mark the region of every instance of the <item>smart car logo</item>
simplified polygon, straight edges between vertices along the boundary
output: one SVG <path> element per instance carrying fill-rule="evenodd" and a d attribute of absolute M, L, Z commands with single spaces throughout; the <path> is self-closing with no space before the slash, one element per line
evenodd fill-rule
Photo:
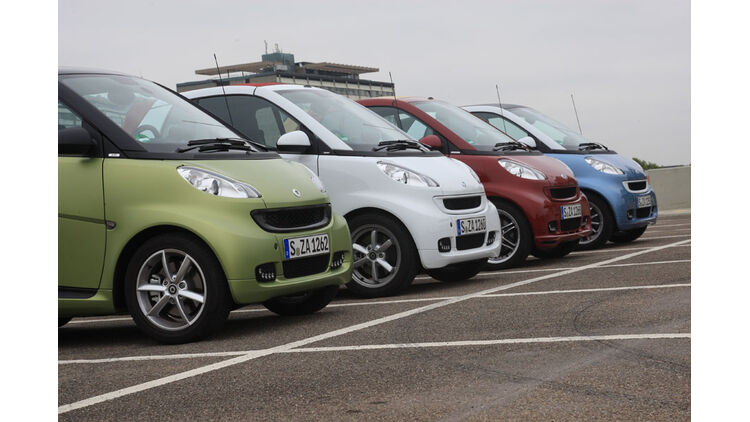
<path fill-rule="evenodd" d="M 294 188 L 293 187 L 292 192 L 298 198 L 302 196 L 302 194 L 298 189 Z"/>

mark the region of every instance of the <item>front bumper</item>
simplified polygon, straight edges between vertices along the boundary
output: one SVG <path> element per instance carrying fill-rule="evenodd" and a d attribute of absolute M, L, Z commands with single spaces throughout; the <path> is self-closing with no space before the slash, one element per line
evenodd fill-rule
<path fill-rule="evenodd" d="M 414 238 L 422 266 L 426 269 L 435 269 L 462 262 L 487 258 L 497 255 L 501 241 L 499 216 L 495 207 L 482 192 L 482 204 L 477 208 L 463 212 L 448 210 L 440 205 L 445 196 L 438 196 L 433 199 L 436 204 L 434 209 L 425 211 L 419 218 L 415 218 L 408 223 L 409 230 Z M 485 232 L 466 235 L 458 235 L 458 219 L 485 217 L 487 225 Z M 442 239 L 448 239 L 450 243 L 450 250 L 444 251 L 439 250 L 438 243 Z M 495 239 L 488 239 L 493 235 Z"/>
<path fill-rule="evenodd" d="M 591 234 L 590 210 L 587 199 L 579 191 L 575 198 L 568 200 L 554 200 L 545 195 L 534 196 L 535 202 L 522 204 L 523 210 L 529 219 L 534 238 L 534 246 L 539 249 L 553 248 L 561 244 L 582 239 Z M 562 219 L 562 207 L 569 205 L 581 205 L 581 217 Z"/>
<path fill-rule="evenodd" d="M 613 205 L 613 212 L 618 230 L 626 230 L 643 227 L 656 222 L 658 215 L 658 206 L 655 194 L 649 186 L 648 191 L 641 193 L 630 193 L 623 189 L 622 196 L 615 207 Z M 638 208 L 638 196 L 651 195 L 652 206 L 648 207 Z"/>

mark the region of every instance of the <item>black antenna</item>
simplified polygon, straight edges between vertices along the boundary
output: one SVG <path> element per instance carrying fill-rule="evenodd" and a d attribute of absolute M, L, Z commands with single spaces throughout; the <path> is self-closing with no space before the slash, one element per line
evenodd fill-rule
<path fill-rule="evenodd" d="M 222 88 L 222 90 L 230 122 L 230 126 L 234 126 L 232 118 L 231 113 L 223 83 L 220 70 L 216 56 L 214 52 L 214 57 L 218 75 L 220 80 L 220 85 Z"/>
<path fill-rule="evenodd" d="M 507 134 L 506 121 L 505 121 L 503 109 L 501 99 L 500 100 L 499 86 L 500 85 L 496 84 L 496 90 L 498 101 L 500 107 L 501 119 L 503 122 L 503 132 Z"/>
<path fill-rule="evenodd" d="M 389 78 L 392 85 L 393 93 L 393 102 L 394 108 L 396 105 L 396 99 L 397 101 L 395 90 L 395 85 L 393 82 L 392 76 L 390 70 L 389 72 Z"/>
<path fill-rule="evenodd" d="M 575 114 L 576 117 L 579 130 L 579 132 L 582 136 L 582 131 L 578 114 L 573 95 L 571 92 L 571 98 Z"/>

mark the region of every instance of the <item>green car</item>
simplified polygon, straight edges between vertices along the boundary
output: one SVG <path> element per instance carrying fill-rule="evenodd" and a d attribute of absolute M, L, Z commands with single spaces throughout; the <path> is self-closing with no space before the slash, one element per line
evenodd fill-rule
<path fill-rule="evenodd" d="M 60 327 L 73 317 L 115 314 L 127 309 L 140 329 L 160 342 L 171 343 L 191 341 L 212 333 L 222 325 L 231 309 L 250 303 L 260 303 L 279 315 L 309 314 L 324 308 L 351 277 L 351 238 L 345 219 L 332 211 L 323 183 L 303 165 L 281 159 L 279 155 L 245 139 L 179 95 L 155 83 L 125 74 L 60 68 L 58 90 L 58 313 Z"/>

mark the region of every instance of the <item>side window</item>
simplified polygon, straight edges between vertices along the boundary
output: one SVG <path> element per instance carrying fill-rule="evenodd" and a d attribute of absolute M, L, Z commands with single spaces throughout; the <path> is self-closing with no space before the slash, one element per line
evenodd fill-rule
<path fill-rule="evenodd" d="M 301 129 L 301 124 L 277 106 L 261 98 L 247 95 L 230 95 L 225 98 L 221 96 L 203 98 L 197 100 L 198 104 L 210 111 L 227 123 L 232 121 L 235 129 L 250 140 L 262 143 L 271 148 L 275 148 L 279 137 L 286 133 Z M 227 111 L 227 102 L 231 113 L 231 120 Z"/>
<path fill-rule="evenodd" d="M 474 115 L 486 121 L 498 129 L 504 132 L 515 140 L 518 140 L 530 135 L 527 131 L 509 120 L 493 113 L 475 112 Z"/>
<path fill-rule="evenodd" d="M 370 109 L 388 121 L 392 124 L 400 128 L 401 126 L 397 119 L 396 115 L 397 109 L 392 107 L 370 107 Z"/>
<path fill-rule="evenodd" d="M 58 101 L 58 130 L 65 129 L 73 127 L 82 127 L 82 119 L 65 105 Z"/>
<path fill-rule="evenodd" d="M 409 113 L 400 110 L 398 117 L 402 127 L 408 134 L 416 139 L 420 139 L 426 136 L 436 134 L 434 130 Z"/>

